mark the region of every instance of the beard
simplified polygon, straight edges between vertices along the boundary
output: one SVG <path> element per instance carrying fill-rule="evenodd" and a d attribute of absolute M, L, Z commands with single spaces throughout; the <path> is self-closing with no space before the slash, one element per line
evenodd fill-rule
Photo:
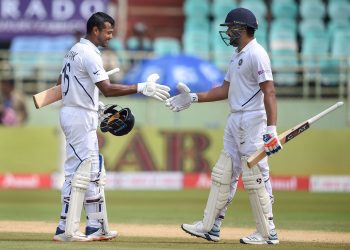
<path fill-rule="evenodd" d="M 239 45 L 239 39 L 240 41 L 239 37 L 234 37 L 236 38 L 231 38 L 230 41 L 230 45 L 232 45 L 234 47 L 238 47 Z"/>

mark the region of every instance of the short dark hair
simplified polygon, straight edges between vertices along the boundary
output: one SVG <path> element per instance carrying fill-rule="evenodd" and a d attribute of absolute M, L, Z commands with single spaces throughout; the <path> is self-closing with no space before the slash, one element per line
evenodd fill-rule
<path fill-rule="evenodd" d="M 105 22 L 106 22 L 110 23 L 113 28 L 115 23 L 115 22 L 113 18 L 107 14 L 103 12 L 96 12 L 88 19 L 87 24 L 87 34 L 91 34 L 93 27 L 95 27 L 96 26 L 99 30 L 103 30 L 101 29 L 105 28 Z"/>

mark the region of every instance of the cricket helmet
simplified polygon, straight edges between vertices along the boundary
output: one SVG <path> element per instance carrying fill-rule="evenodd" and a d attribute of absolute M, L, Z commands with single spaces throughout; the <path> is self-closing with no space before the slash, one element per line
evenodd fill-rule
<path fill-rule="evenodd" d="M 103 111 L 103 115 L 100 119 L 100 128 L 102 132 L 109 132 L 114 135 L 117 136 L 122 136 L 127 134 L 132 130 L 134 126 L 135 120 L 134 116 L 129 108 L 123 108 L 117 105 L 110 105 L 105 107 L 107 108 Z"/>
<path fill-rule="evenodd" d="M 258 29 L 258 23 L 256 18 L 254 14 L 249 10 L 245 8 L 236 8 L 232 10 L 231 10 L 227 15 L 224 23 L 220 24 L 220 26 L 224 26 L 239 25 L 244 25 L 248 27 L 250 27 L 254 29 Z"/>

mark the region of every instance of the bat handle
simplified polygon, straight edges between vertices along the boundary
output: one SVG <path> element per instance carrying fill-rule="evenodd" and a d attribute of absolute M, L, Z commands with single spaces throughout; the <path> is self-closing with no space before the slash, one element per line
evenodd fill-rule
<path fill-rule="evenodd" d="M 328 108 L 322 112 L 313 117 L 308 120 L 309 123 L 311 124 L 315 122 L 321 118 L 322 117 L 331 112 L 339 107 L 343 105 L 343 102 L 337 102 L 337 103 Z"/>

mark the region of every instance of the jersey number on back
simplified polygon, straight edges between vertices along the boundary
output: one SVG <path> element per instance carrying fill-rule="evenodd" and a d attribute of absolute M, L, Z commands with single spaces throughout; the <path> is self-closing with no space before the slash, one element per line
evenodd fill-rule
<path fill-rule="evenodd" d="M 69 90 L 69 75 L 67 73 L 67 69 L 69 74 L 70 70 L 70 63 L 67 63 L 64 67 L 62 71 L 63 75 L 63 84 L 65 85 L 67 83 L 66 91 L 63 91 L 63 94 L 66 96 Z"/>

